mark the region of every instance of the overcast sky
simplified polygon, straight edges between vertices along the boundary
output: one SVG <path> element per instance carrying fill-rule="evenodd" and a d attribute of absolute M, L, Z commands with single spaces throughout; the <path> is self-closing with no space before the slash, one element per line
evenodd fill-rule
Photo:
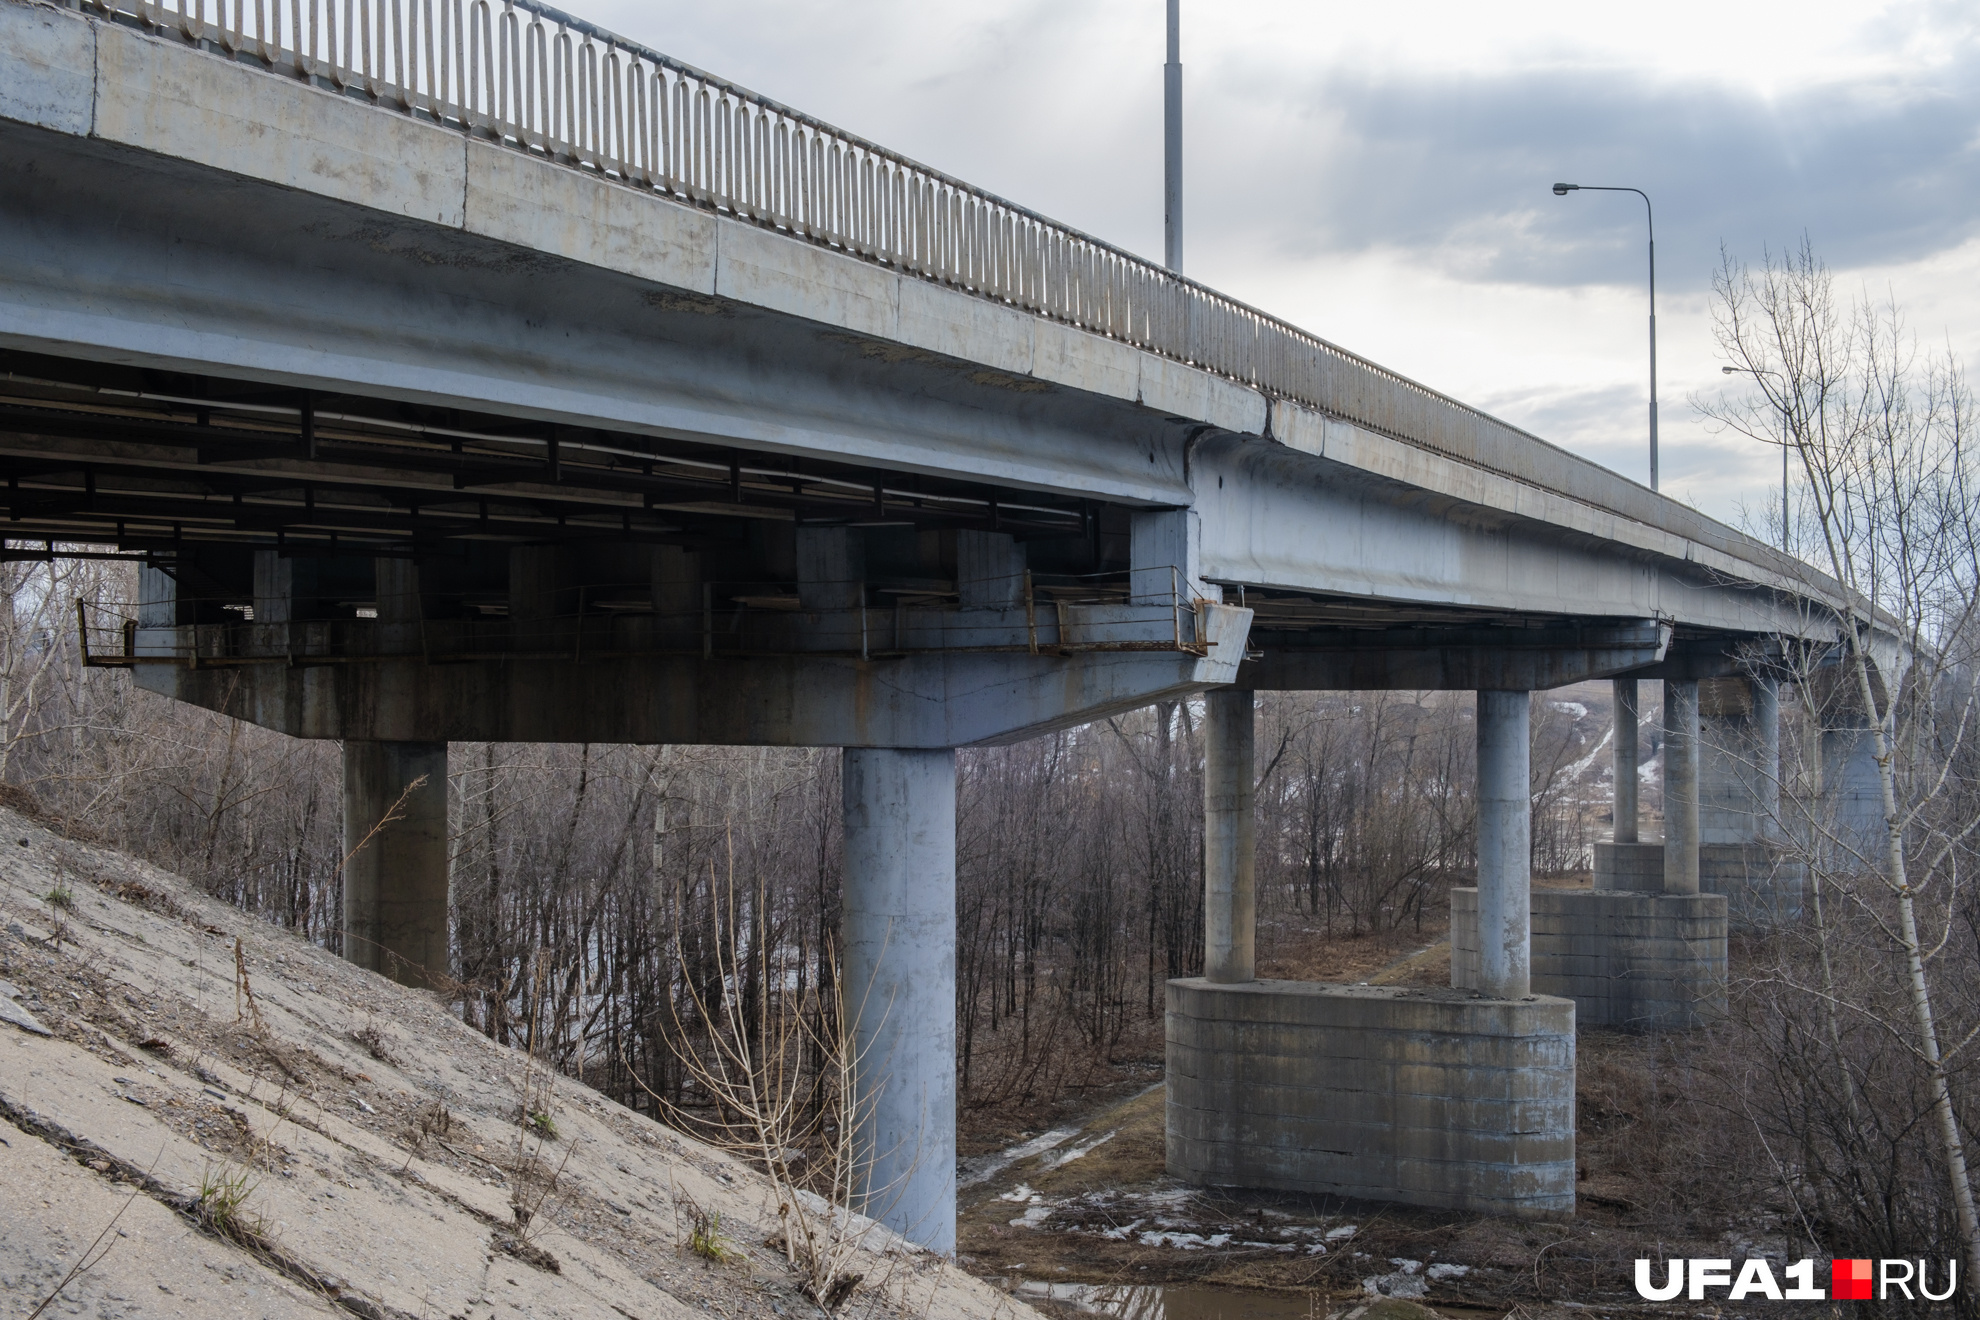
<path fill-rule="evenodd" d="M 1184 0 L 1186 267 L 1190 275 L 1639 479 L 1646 480 L 1647 351 L 1643 204 L 1631 194 L 1550 194 L 1554 180 L 1639 186 L 1656 202 L 1664 490 L 1730 521 L 1778 485 L 1778 452 L 1705 432 L 1687 399 L 1723 387 L 1708 324 L 1709 283 L 1721 249 L 1750 262 L 1808 235 L 1847 291 L 1896 296 L 1922 339 L 1951 342 L 1970 362 L 1980 344 L 1980 7 L 1950 2 L 1858 4 L 1667 0 L 1655 6 L 1575 3 L 1317 3 Z M 588 18 L 1132 250 L 1160 259 L 1162 0 L 984 0 L 965 6 L 886 0 L 567 0 Z"/>

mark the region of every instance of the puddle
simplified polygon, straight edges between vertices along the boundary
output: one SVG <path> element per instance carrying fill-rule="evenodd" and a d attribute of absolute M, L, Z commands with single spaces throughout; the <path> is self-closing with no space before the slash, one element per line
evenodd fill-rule
<path fill-rule="evenodd" d="M 1066 1316 L 1099 1316 L 1122 1320 L 1323 1320 L 1328 1313 L 1324 1294 L 1285 1293 L 1188 1285 L 1170 1286 L 1104 1285 L 1023 1281 L 1015 1289 L 1016 1295 L 1030 1303 L 1046 1303 L 1052 1312 Z"/>

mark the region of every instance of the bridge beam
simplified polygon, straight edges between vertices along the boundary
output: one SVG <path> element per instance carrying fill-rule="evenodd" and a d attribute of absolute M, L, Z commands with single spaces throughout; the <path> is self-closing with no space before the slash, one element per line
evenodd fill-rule
<path fill-rule="evenodd" d="M 1237 685 L 1257 690 L 1475 690 L 1524 691 L 1549 689 L 1638 669 L 1662 661 L 1671 640 L 1671 625 L 1657 619 L 1594 626 L 1531 628 L 1496 626 L 1385 629 L 1323 628 L 1296 630 L 1263 622 L 1251 638 L 1259 656 L 1242 667 Z"/>

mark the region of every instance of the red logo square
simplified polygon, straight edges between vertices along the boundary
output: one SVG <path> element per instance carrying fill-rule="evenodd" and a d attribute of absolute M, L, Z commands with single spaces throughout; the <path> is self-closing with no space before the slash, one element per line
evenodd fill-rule
<path fill-rule="evenodd" d="M 1873 1262 L 1867 1259 L 1833 1259 L 1832 1263 L 1831 1288 L 1831 1298 L 1835 1300 L 1870 1300 L 1872 1296 Z"/>

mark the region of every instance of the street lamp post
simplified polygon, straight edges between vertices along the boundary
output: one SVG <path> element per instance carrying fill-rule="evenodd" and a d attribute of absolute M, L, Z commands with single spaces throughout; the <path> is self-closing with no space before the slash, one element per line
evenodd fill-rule
<path fill-rule="evenodd" d="M 1790 546 L 1790 532 L 1789 420 L 1783 397 L 1781 410 L 1782 490 L 1782 548 L 1784 553 L 1792 553 Z M 1763 369 L 1738 367 L 1727 365 L 1721 368 L 1722 374 L 1745 374 L 1771 376 L 1778 381 L 1783 379 L 1779 373 Z"/>
<path fill-rule="evenodd" d="M 1167 0 L 1167 61 L 1164 68 L 1165 267 L 1174 272 L 1181 274 L 1183 261 L 1182 162 L 1182 68 L 1179 56 L 1179 0 Z"/>
<path fill-rule="evenodd" d="M 1649 427 L 1649 461 L 1650 487 L 1654 491 L 1659 488 L 1658 412 L 1656 381 L 1655 261 L 1654 248 L 1654 218 L 1649 197 L 1642 190 L 1630 187 L 1587 185 L 1556 182 L 1551 189 L 1557 197 L 1580 190 L 1634 192 L 1645 201 L 1649 232 L 1649 357 L 1650 376 Z"/>

